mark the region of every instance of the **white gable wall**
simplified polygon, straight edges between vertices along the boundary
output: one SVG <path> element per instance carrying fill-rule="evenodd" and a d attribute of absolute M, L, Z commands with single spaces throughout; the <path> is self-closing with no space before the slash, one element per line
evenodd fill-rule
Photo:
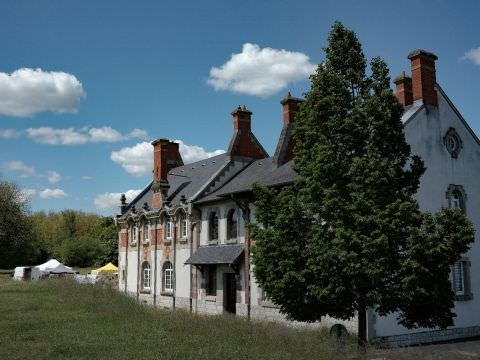
<path fill-rule="evenodd" d="M 468 301 L 456 301 L 454 311 L 458 316 L 454 319 L 456 328 L 465 328 L 478 327 L 480 332 L 480 181 L 480 147 L 461 119 L 453 109 L 440 91 L 438 91 L 439 108 L 425 108 L 418 112 L 416 116 L 406 123 L 405 132 L 406 138 L 412 149 L 412 153 L 421 156 L 427 169 L 421 180 L 421 185 L 416 196 L 422 211 L 436 212 L 449 205 L 446 195 L 449 184 L 462 185 L 467 196 L 466 203 L 466 214 L 474 222 L 476 230 L 475 242 L 466 256 L 471 260 L 470 276 L 473 299 Z M 369 335 L 379 337 L 427 331 L 432 329 L 419 329 L 411 331 L 397 324 L 396 314 L 386 317 L 377 316 L 374 324 L 375 334 Z M 452 126 L 458 133 L 463 143 L 463 147 L 456 159 L 452 158 L 443 142 L 444 136 Z M 465 335 L 469 335 L 470 328 Z"/>

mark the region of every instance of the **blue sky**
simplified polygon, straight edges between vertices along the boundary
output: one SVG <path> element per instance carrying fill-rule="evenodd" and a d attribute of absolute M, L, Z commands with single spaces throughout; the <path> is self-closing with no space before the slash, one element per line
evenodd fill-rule
<path fill-rule="evenodd" d="M 160 137 L 181 140 L 184 159 L 192 161 L 227 148 L 232 132 L 231 109 L 243 103 L 253 111 L 253 130 L 266 149 L 272 154 L 281 128 L 281 109 L 279 101 L 288 89 L 297 97 L 309 88 L 308 74 L 324 57 L 323 51 L 331 25 L 337 19 L 357 33 L 367 57 L 382 56 L 390 66 L 392 78 L 402 70 L 410 71 L 406 56 L 413 49 L 422 48 L 437 54 L 437 80 L 475 131 L 480 135 L 480 121 L 478 109 L 480 73 L 479 2 L 435 0 L 423 1 L 274 1 L 184 1 L 170 2 L 148 1 L 2 1 L 0 16 L 0 41 L 2 48 L 0 59 L 0 172 L 3 178 L 16 182 L 31 195 L 33 210 L 59 210 L 67 208 L 109 214 L 120 192 L 127 192 L 131 196 L 149 182 L 151 161 L 147 141 Z"/>

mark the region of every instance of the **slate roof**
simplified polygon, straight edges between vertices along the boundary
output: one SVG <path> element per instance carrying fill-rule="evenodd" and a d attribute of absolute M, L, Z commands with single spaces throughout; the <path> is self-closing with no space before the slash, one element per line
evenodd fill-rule
<path fill-rule="evenodd" d="M 275 166 L 276 162 L 274 157 L 270 157 L 265 159 L 257 160 L 253 162 L 236 176 L 219 189 L 199 200 L 195 203 L 203 203 L 220 200 L 225 197 L 231 194 L 236 194 L 251 191 L 253 183 L 258 183 L 270 186 L 279 186 L 293 183 L 298 178 L 298 174 L 292 169 L 293 160 L 279 167 Z"/>
<path fill-rule="evenodd" d="M 212 176 L 228 164 L 230 160 L 227 158 L 226 154 L 222 154 L 203 160 L 178 167 L 171 170 L 167 176 L 170 187 L 167 194 L 168 199 L 173 206 L 178 205 L 183 194 L 188 199 L 197 193 L 208 181 Z M 121 218 L 125 218 L 129 212 L 134 204 L 138 212 L 146 202 L 151 209 L 153 196 L 152 185 L 151 181 L 142 191 L 139 195 L 130 202 L 124 214 Z"/>
<path fill-rule="evenodd" d="M 215 264 L 233 264 L 240 256 L 244 252 L 244 247 L 243 243 L 238 245 L 226 245 L 204 246 L 199 247 L 185 263 L 186 264 L 202 265 Z"/>

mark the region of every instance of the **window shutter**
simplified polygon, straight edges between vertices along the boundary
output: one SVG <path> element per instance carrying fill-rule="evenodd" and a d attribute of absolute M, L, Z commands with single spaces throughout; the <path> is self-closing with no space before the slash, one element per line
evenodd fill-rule
<path fill-rule="evenodd" d="M 471 262 L 468 260 L 467 260 L 463 262 L 464 266 L 463 265 L 464 275 L 464 283 L 465 287 L 464 291 L 465 295 L 467 298 L 471 298 L 472 297 L 470 279 L 470 270 Z"/>

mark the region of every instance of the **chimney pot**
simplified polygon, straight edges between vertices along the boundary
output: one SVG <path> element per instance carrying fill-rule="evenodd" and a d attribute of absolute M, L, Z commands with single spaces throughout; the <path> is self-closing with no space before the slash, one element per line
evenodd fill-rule
<path fill-rule="evenodd" d="M 287 125 L 294 122 L 296 113 L 297 113 L 299 109 L 299 104 L 304 101 L 303 100 L 299 98 L 293 97 L 290 92 L 289 90 L 287 93 L 281 101 L 280 103 L 282 104 L 283 108 L 283 120 L 285 125 Z"/>
<path fill-rule="evenodd" d="M 403 70 L 402 70 L 399 76 L 397 76 L 392 82 L 396 85 L 396 95 L 400 103 L 405 107 L 413 104 L 412 81 L 411 77 L 407 76 Z"/>

